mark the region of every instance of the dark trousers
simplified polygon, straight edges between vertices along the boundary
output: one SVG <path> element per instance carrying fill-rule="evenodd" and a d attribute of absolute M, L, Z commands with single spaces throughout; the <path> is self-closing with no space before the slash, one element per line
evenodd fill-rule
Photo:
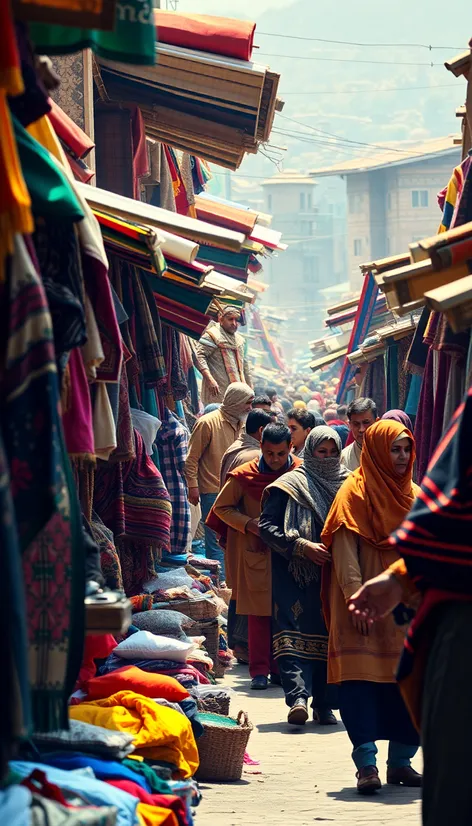
<path fill-rule="evenodd" d="M 258 676 L 267 676 L 271 673 L 277 673 L 277 667 L 272 656 L 272 618 L 268 616 L 264 617 L 254 616 L 248 616 L 248 636 L 249 658 L 249 671 L 251 678 Z"/>
<path fill-rule="evenodd" d="M 311 696 L 313 696 L 312 707 L 320 710 L 337 707 L 336 696 L 336 686 L 327 686 L 327 661 L 315 660 L 306 660 L 290 656 L 277 657 L 277 663 L 287 706 L 292 707 L 298 699 L 302 698 L 306 700 Z"/>
<path fill-rule="evenodd" d="M 451 602 L 444 605 L 430 619 L 435 630 L 425 674 L 422 709 L 422 742 L 424 754 L 423 797 L 423 826 L 443 826 L 448 823 L 458 826 L 469 826 L 472 822 L 471 746 L 472 740 L 472 708 L 471 701 L 472 667 L 471 647 L 472 631 L 472 603 Z"/>

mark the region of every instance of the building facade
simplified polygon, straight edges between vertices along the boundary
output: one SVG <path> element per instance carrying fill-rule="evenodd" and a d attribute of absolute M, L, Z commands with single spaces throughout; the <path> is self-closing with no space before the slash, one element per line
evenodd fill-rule
<path fill-rule="evenodd" d="M 452 137 L 433 140 L 407 150 L 395 150 L 369 158 L 358 159 L 313 172 L 313 176 L 319 177 L 335 175 L 345 178 L 347 203 L 347 233 L 345 241 L 347 249 L 348 275 L 352 291 L 359 291 L 362 285 L 361 264 L 403 252 L 412 242 L 435 234 L 441 221 L 441 214 L 437 198 L 438 194 L 448 184 L 453 168 L 461 161 L 461 150 Z"/>
<path fill-rule="evenodd" d="M 344 260 L 338 260 L 338 249 L 335 243 L 335 228 L 338 218 L 336 205 L 320 198 L 316 180 L 311 176 L 289 170 L 266 180 L 263 184 L 265 210 L 273 216 L 274 225 L 282 232 L 284 242 L 288 244 L 288 249 L 279 257 L 274 256 L 264 267 L 265 279 L 270 287 L 263 301 L 268 305 L 281 311 L 286 315 L 284 350 L 289 361 L 300 348 L 306 351 L 307 343 L 322 329 L 325 301 L 318 291 L 344 278 Z"/>

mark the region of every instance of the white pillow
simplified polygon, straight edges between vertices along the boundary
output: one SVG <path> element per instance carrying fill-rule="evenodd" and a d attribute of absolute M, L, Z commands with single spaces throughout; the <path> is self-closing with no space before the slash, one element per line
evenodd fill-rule
<path fill-rule="evenodd" d="M 188 656 L 194 649 L 195 645 L 190 642 L 186 642 L 162 636 L 156 635 L 148 631 L 138 631 L 123 641 L 115 648 L 113 653 L 125 659 L 153 659 L 168 660 L 178 662 L 185 662 Z"/>

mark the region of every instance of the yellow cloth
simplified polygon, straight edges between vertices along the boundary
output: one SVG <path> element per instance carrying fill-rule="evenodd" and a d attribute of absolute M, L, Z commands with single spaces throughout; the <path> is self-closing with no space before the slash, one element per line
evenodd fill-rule
<path fill-rule="evenodd" d="M 109 729 L 125 732 L 134 736 L 134 745 L 137 752 L 147 759 L 151 758 L 175 765 L 183 778 L 191 777 L 197 769 L 199 764 L 198 752 L 190 721 L 177 711 L 157 704 L 153 700 L 130 691 L 120 691 L 107 698 L 70 707 L 69 712 L 70 718 Z"/>
<path fill-rule="evenodd" d="M 140 822 L 140 826 L 178 826 L 178 820 L 174 812 L 170 809 L 143 803 L 139 803 L 137 809 L 137 814 Z"/>

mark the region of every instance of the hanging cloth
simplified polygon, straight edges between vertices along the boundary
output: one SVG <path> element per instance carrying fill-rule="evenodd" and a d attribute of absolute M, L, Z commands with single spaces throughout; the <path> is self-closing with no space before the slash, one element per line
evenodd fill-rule
<path fill-rule="evenodd" d="M 126 3 L 116 2 L 115 21 L 112 31 L 104 31 L 42 23 L 31 23 L 29 27 L 31 39 L 34 43 L 36 52 L 51 55 L 60 55 L 69 54 L 89 48 L 101 57 L 129 64 L 154 66 L 156 57 L 156 35 L 154 23 L 154 11 L 152 2 L 144 3 L 140 0 L 126 0 Z"/>

